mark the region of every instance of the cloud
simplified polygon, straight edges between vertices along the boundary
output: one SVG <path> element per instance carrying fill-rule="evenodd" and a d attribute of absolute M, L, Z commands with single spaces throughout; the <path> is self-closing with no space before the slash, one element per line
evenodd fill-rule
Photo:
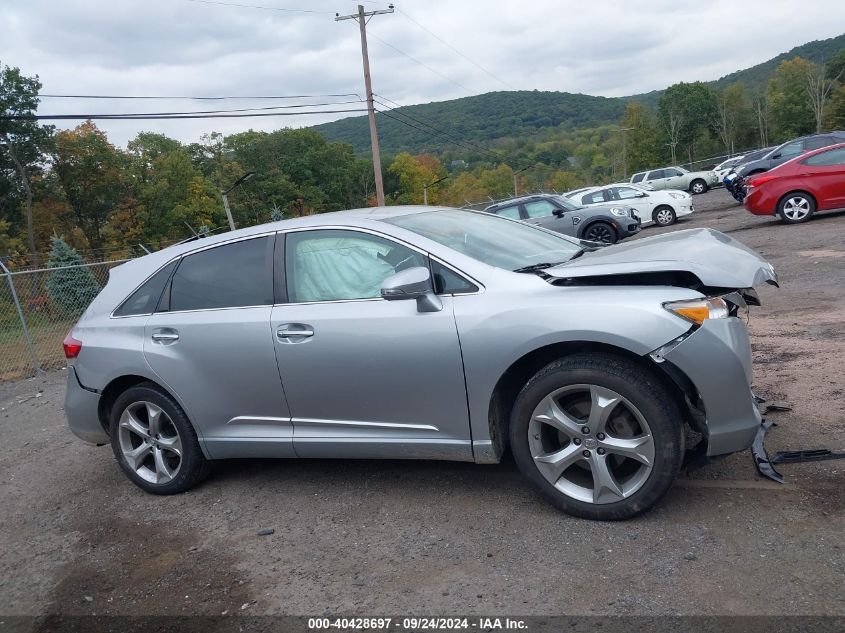
<path fill-rule="evenodd" d="M 369 25 L 374 91 L 404 104 L 435 101 L 508 88 L 555 90 L 611 96 L 648 92 L 681 80 L 709 80 L 761 62 L 806 41 L 838 35 L 845 18 L 845 4 L 818 0 L 773 3 L 768 0 L 745 0 L 740 8 L 732 0 L 652 0 L 646 3 L 617 0 L 601 2 L 537 0 L 531 3 L 433 0 L 397 2 L 397 13 L 375 17 Z M 229 0 L 243 4 L 302 8 L 325 13 L 294 13 L 212 5 L 184 0 L 77 0 L 70 2 L 34 0 L 3 3 L 0 16 L 7 29 L 0 43 L 0 61 L 41 77 L 45 93 L 101 94 L 238 95 L 363 93 L 359 35 L 355 21 L 335 22 L 333 12 L 355 13 L 357 2 L 349 0 Z M 98 121 L 116 143 L 124 144 L 142 130 L 159 131 L 189 142 L 212 130 L 231 133 L 243 130 L 309 125 L 338 118 L 329 114 L 316 117 L 166 121 Z M 175 101 L 110 102 L 44 99 L 40 113 L 140 112 L 213 109 L 207 102 Z M 414 23 L 414 19 L 495 75 L 486 74 Z M 266 101 L 223 102 L 227 108 L 269 105 Z M 387 3 L 366 2 L 367 9 L 383 8 Z M 397 53 L 396 47 L 425 65 Z"/>

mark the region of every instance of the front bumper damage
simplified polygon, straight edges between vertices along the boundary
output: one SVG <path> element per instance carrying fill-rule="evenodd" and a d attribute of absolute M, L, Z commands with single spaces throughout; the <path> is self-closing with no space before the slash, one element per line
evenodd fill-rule
<path fill-rule="evenodd" d="M 845 451 L 833 451 L 827 448 L 815 449 L 808 449 L 793 451 L 778 451 L 773 457 L 769 456 L 764 444 L 766 434 L 776 425 L 773 421 L 764 420 L 759 426 L 751 448 L 752 455 L 756 466 L 760 474 L 779 483 L 784 483 L 784 478 L 774 466 L 778 464 L 782 464 L 845 459 Z"/>

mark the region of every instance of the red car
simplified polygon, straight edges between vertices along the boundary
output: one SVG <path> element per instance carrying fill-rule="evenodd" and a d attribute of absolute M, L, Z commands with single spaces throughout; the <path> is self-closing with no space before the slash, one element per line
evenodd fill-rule
<path fill-rule="evenodd" d="M 756 215 L 773 215 L 777 213 L 785 223 L 793 224 L 806 221 L 817 211 L 845 209 L 845 142 L 803 154 L 766 172 L 749 178 L 744 205 L 749 212 Z"/>

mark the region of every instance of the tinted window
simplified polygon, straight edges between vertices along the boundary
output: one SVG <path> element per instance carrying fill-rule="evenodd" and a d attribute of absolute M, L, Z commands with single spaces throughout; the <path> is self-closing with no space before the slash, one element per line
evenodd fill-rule
<path fill-rule="evenodd" d="M 639 197 L 643 193 L 636 189 L 629 187 L 617 187 L 612 190 L 614 194 L 614 199 L 621 200 L 626 199 L 630 199 Z"/>
<path fill-rule="evenodd" d="M 385 221 L 416 233 L 472 258 L 496 267 L 512 270 L 536 263 L 566 261 L 582 248 L 576 240 L 538 228 L 530 224 L 510 222 L 490 214 L 458 210 L 443 210 L 398 216 Z"/>
<path fill-rule="evenodd" d="M 648 176 L 648 180 L 653 180 L 660 179 L 664 177 L 664 170 L 660 169 L 662 170 L 656 170 L 649 172 Z"/>
<path fill-rule="evenodd" d="M 171 284 L 170 311 L 265 305 L 272 303 L 272 240 L 269 236 L 218 246 L 184 257 L 173 276 Z"/>
<path fill-rule="evenodd" d="M 163 290 L 173 270 L 177 266 L 178 260 L 162 268 L 137 289 L 114 313 L 115 316 L 124 316 L 150 314 L 154 312 L 161 296 Z"/>
<path fill-rule="evenodd" d="M 433 275 L 435 291 L 438 294 L 454 294 L 471 292 L 475 292 L 479 289 L 475 285 L 463 277 L 437 261 L 431 260 L 431 267 Z"/>
<path fill-rule="evenodd" d="M 795 141 L 797 142 L 790 143 L 784 146 L 779 150 L 774 152 L 774 156 L 772 158 L 779 154 L 779 158 L 783 159 L 792 157 L 800 155 L 802 152 L 802 141 Z"/>
<path fill-rule="evenodd" d="M 663 170 L 664 174 L 663 178 L 664 177 L 670 177 L 681 176 L 682 174 L 681 170 L 675 169 L 667 169 Z"/>
<path fill-rule="evenodd" d="M 804 145 L 804 151 L 808 151 L 821 148 L 833 144 L 831 138 L 826 136 L 822 136 L 820 137 L 816 137 L 810 138 L 805 140 Z"/>
<path fill-rule="evenodd" d="M 808 158 L 801 162 L 807 165 L 822 166 L 845 165 L 845 148 L 838 148 L 832 150 L 826 151 Z"/>
<path fill-rule="evenodd" d="M 637 183 L 643 181 L 644 177 L 645 177 L 645 173 L 638 173 L 638 174 L 633 175 L 632 182 Z"/>
<path fill-rule="evenodd" d="M 427 258 L 414 250 L 384 238 L 366 233 L 344 230 L 316 230 L 289 233 L 285 245 L 285 264 L 289 302 L 310 302 L 375 298 L 380 297 L 380 289 L 382 281 L 395 273 L 408 268 L 428 265 Z"/>
<path fill-rule="evenodd" d="M 557 208 L 554 204 L 547 200 L 535 200 L 537 201 L 526 202 L 524 205 L 526 211 L 527 217 L 532 218 L 551 216 Z"/>
<path fill-rule="evenodd" d="M 604 202 L 604 194 L 601 190 L 586 195 L 582 197 L 582 204 L 586 205 L 600 203 Z"/>
<path fill-rule="evenodd" d="M 511 207 L 506 207 L 494 210 L 494 214 L 504 217 L 517 220 L 521 219 L 520 215 L 519 206 L 513 206 Z"/>

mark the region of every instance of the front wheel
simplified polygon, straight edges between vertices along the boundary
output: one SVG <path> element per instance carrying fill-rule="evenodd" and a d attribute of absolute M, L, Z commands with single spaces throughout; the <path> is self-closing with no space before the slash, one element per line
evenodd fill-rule
<path fill-rule="evenodd" d="M 583 239 L 596 242 L 608 244 L 615 244 L 618 240 L 618 236 L 614 228 L 608 222 L 599 221 L 590 225 L 584 233 Z"/>
<path fill-rule="evenodd" d="M 675 223 L 677 219 L 675 211 L 670 206 L 663 206 L 656 208 L 653 214 L 653 219 L 656 224 L 660 226 L 669 226 Z"/>
<path fill-rule="evenodd" d="M 139 487 L 150 493 L 163 495 L 183 492 L 194 486 L 207 476 L 210 470 L 210 464 L 203 455 L 199 446 L 196 433 L 186 415 L 172 397 L 152 383 L 143 383 L 127 390 L 118 397 L 113 406 L 110 419 L 110 432 L 112 448 L 119 465 L 128 478 Z"/>
<path fill-rule="evenodd" d="M 810 219 L 815 210 L 815 200 L 807 194 L 798 192 L 786 195 L 780 202 L 778 206 L 778 213 L 784 223 L 791 224 L 795 224 L 804 222 Z"/>
<path fill-rule="evenodd" d="M 693 194 L 703 194 L 708 190 L 708 186 L 706 182 L 700 179 L 696 179 L 691 183 L 689 191 Z"/>
<path fill-rule="evenodd" d="M 523 475 L 558 508 L 571 515 L 594 520 L 617 520 L 632 517 L 649 509 L 665 494 L 681 467 L 684 442 L 682 417 L 672 396 L 655 376 L 628 359 L 604 354 L 578 354 L 553 362 L 532 377 L 517 397 L 511 418 L 510 440 L 515 461 Z"/>

